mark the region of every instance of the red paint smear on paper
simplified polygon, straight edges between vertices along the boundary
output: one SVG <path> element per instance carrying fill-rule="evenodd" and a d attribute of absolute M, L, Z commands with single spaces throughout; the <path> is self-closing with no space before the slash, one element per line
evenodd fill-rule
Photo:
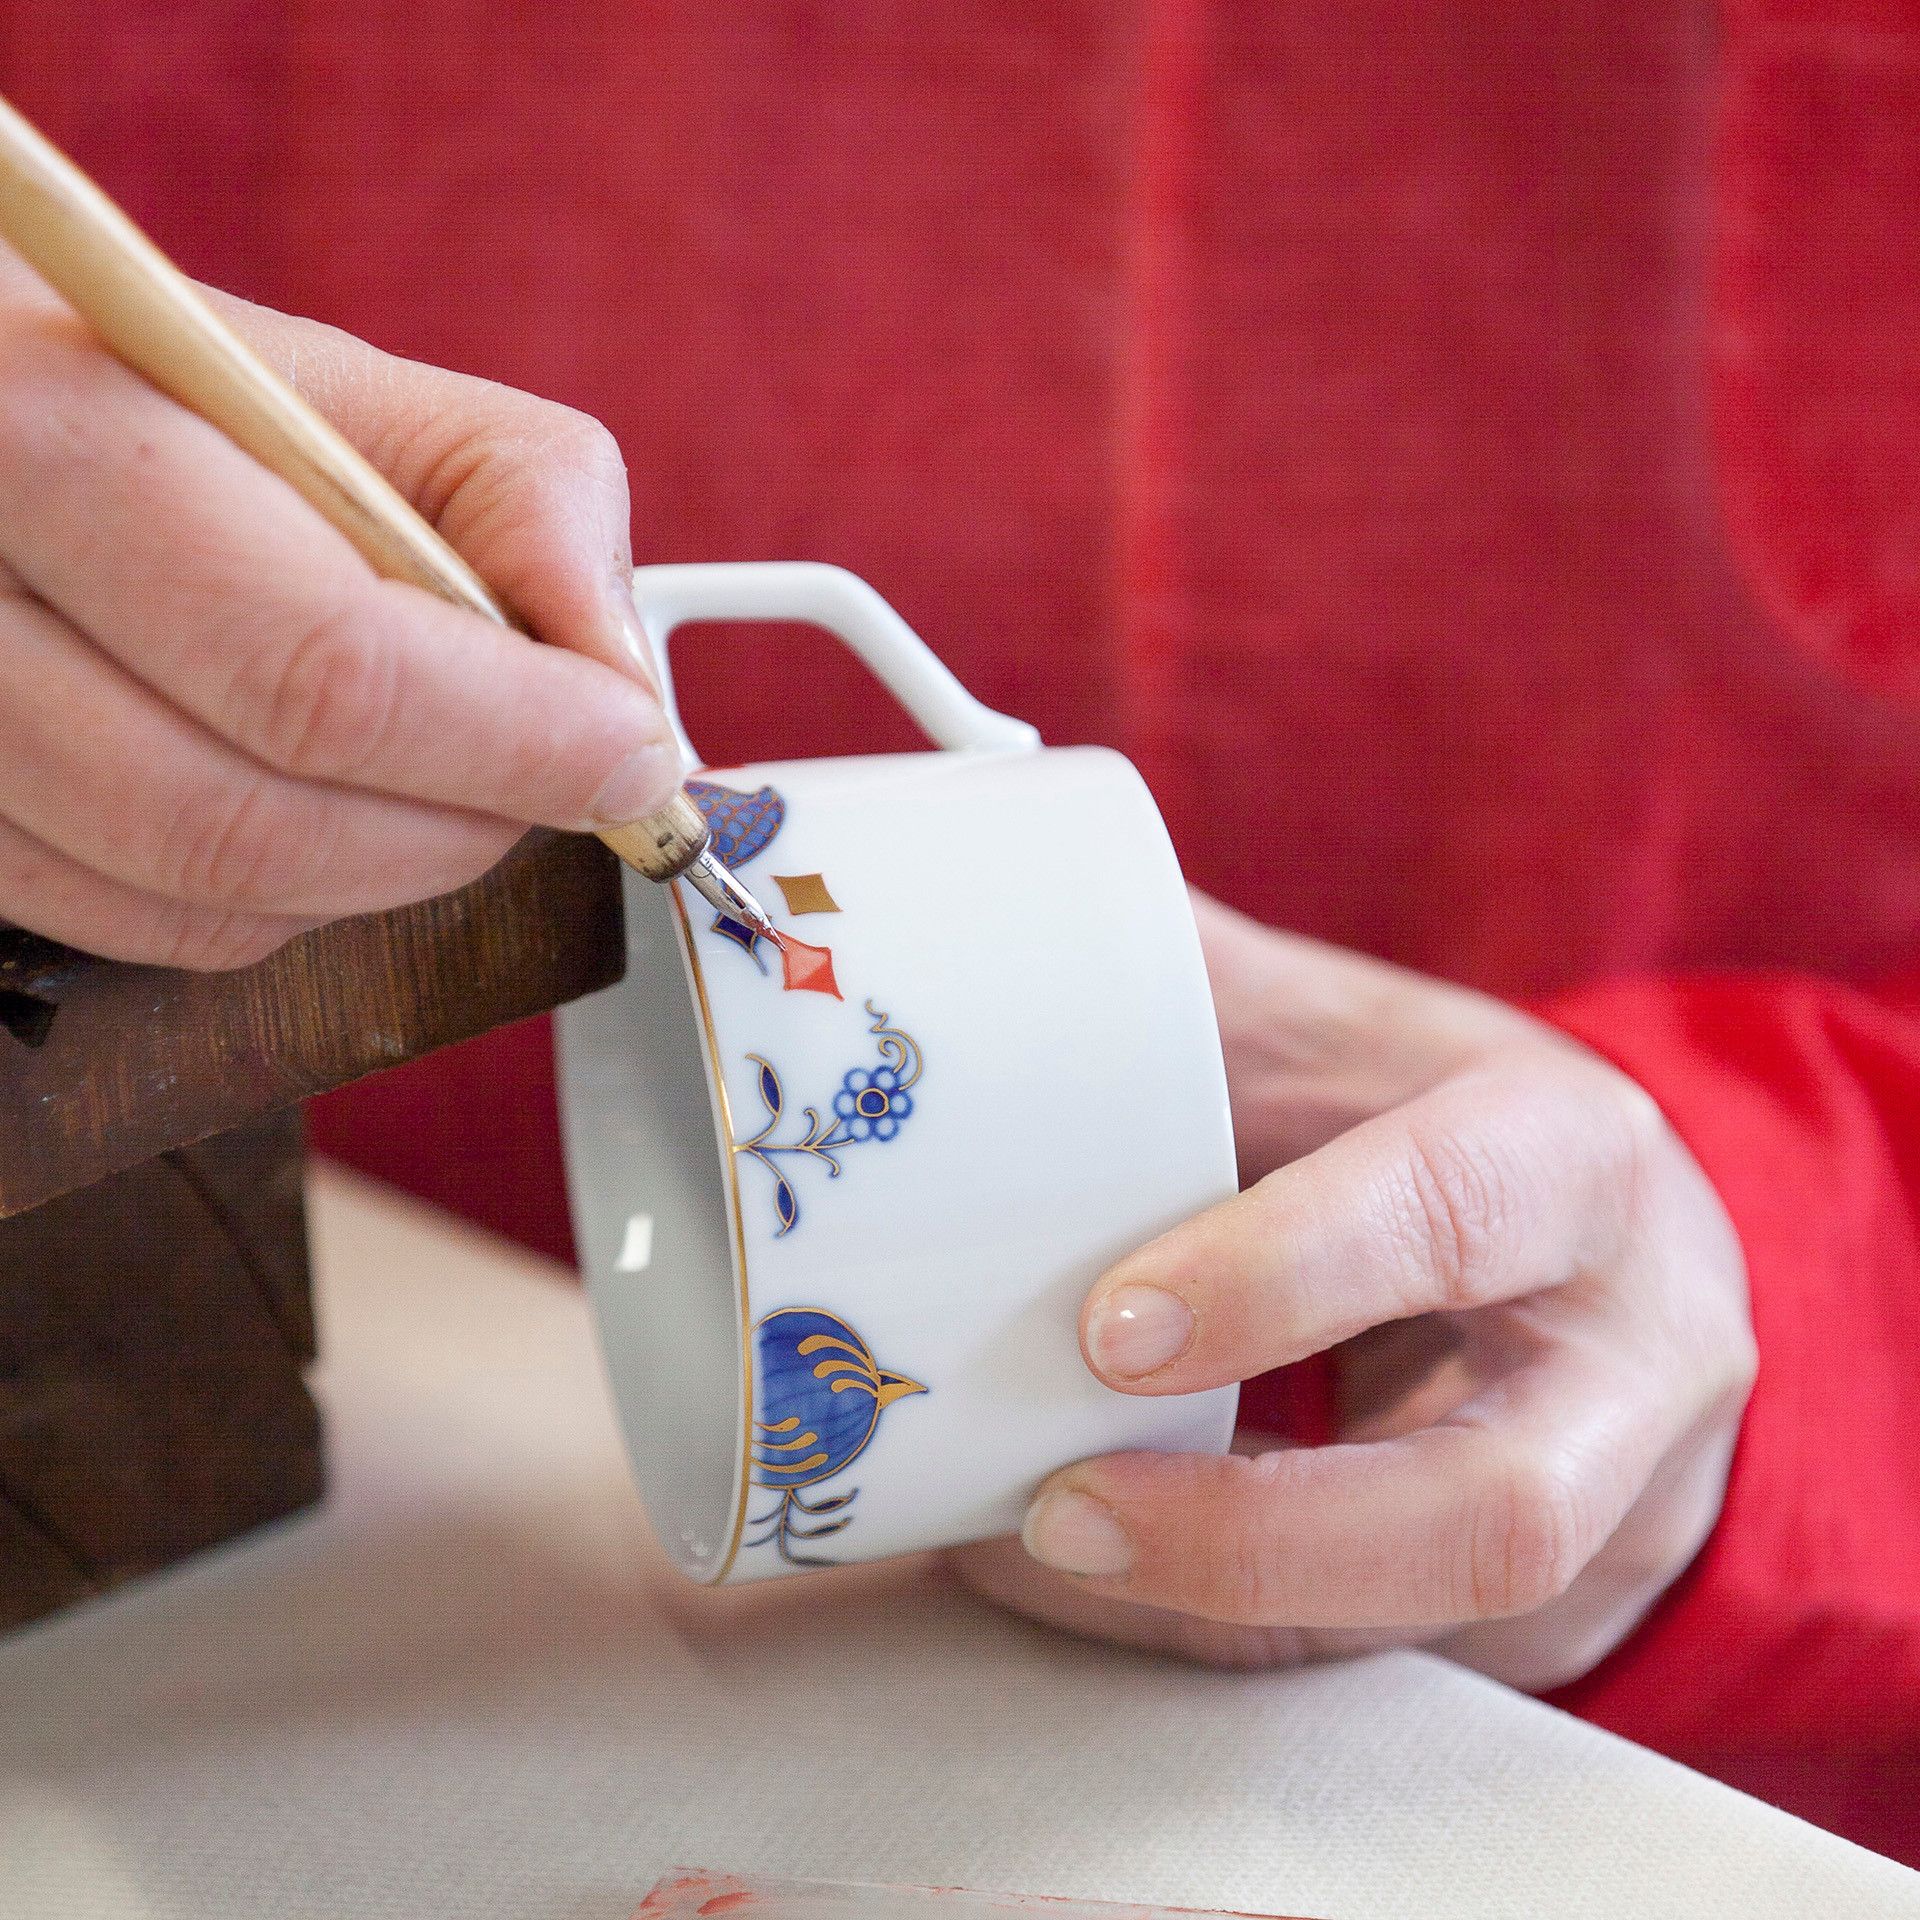
<path fill-rule="evenodd" d="M 793 1892 L 829 1892 L 898 1897 L 894 1904 L 922 1912 L 933 1902 L 956 1896 L 977 1913 L 983 1901 L 991 1912 L 1058 1913 L 1063 1918 L 1085 1915 L 1085 1920 L 1174 1920 L 1175 1916 L 1193 1915 L 1193 1920 L 1288 1920 L 1287 1916 L 1228 1910 L 1088 1902 L 1054 1896 L 1012 1894 L 954 1887 L 909 1887 L 777 1881 L 745 1885 L 740 1876 L 708 1869 L 678 1869 L 654 1888 L 631 1920 L 690 1912 L 687 1902 L 705 1895 L 704 1903 L 691 1910 L 696 1919 L 763 1909 L 766 1896 L 777 1898 L 780 1912 L 787 1910 L 786 1896 Z"/>
<path fill-rule="evenodd" d="M 688 1912 L 687 1902 L 704 1894 L 708 1896 L 706 1904 L 696 1912 L 720 1912 L 753 1903 L 754 1895 L 751 1889 L 742 1888 L 737 1875 L 705 1869 L 678 1869 L 655 1886 L 631 1920 L 648 1920 L 648 1916 L 661 1916 Z"/>
<path fill-rule="evenodd" d="M 776 931 L 773 937 L 781 955 L 784 988 L 788 991 L 812 991 L 828 994 L 837 999 L 844 998 L 837 984 L 830 949 L 813 946 L 791 935 Z"/>

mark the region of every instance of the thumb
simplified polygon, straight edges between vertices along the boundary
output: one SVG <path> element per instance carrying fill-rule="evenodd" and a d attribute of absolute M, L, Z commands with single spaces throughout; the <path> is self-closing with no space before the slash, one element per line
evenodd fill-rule
<path fill-rule="evenodd" d="M 209 298 L 267 363 L 283 374 L 427 519 L 541 641 L 586 655 L 639 679 L 657 694 L 653 668 L 630 597 L 630 499 L 624 462 L 612 434 L 590 415 L 507 386 L 391 356 L 340 330 L 209 291 Z"/>

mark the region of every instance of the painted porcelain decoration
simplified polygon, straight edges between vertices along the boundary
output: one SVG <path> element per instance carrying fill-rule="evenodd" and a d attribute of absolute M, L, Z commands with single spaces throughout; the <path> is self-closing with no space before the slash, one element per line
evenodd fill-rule
<path fill-rule="evenodd" d="M 777 923 L 773 942 L 711 911 L 693 894 L 627 877 L 629 971 L 622 983 L 560 1013 L 563 1103 L 578 1242 L 636 1478 L 667 1553 L 693 1579 L 742 1580 L 957 1543 L 1014 1529 L 1038 1480 L 1074 1458 L 1132 1448 L 1220 1451 L 1230 1437 L 1236 1396 L 1124 1397 L 1094 1381 L 1078 1353 L 1077 1316 L 1086 1289 L 1113 1258 L 1234 1189 L 1234 1156 L 1217 1033 L 1184 885 L 1149 795 L 1127 762 L 1101 749 L 1040 750 L 1032 730 L 978 705 L 868 586 L 835 568 L 772 564 L 641 569 L 635 601 L 664 673 L 667 635 L 691 621 L 767 618 L 814 622 L 857 650 L 946 751 L 711 771 L 688 783 L 723 859 L 740 871 Z M 1032 840 L 1034 821 L 1075 859 L 1067 890 L 1052 865 L 1000 856 Z"/>
<path fill-rule="evenodd" d="M 856 1331 L 827 1311 L 810 1307 L 780 1307 L 754 1328 L 755 1371 L 750 1483 L 779 1495 L 768 1511 L 748 1516 L 744 1550 L 772 1547 L 789 1566 L 816 1567 L 835 1564 L 818 1550 L 799 1546 L 839 1534 L 851 1524 L 858 1487 L 827 1493 L 821 1485 L 849 1468 L 869 1443 L 887 1406 L 926 1387 L 880 1367 Z M 809 1104 L 790 1120 L 787 1097 L 776 1065 L 758 1053 L 748 1054 L 766 1119 L 752 1134 L 729 1140 L 731 1153 L 757 1161 L 770 1178 L 777 1237 L 800 1224 L 800 1205 L 789 1170 L 811 1165 L 838 1179 L 848 1148 L 892 1141 L 911 1112 L 922 1065 L 919 1047 L 868 1000 L 876 1046 L 875 1064 L 848 1068 L 825 1110 Z M 707 820 L 718 856 L 732 869 L 743 869 L 768 846 L 786 817 L 785 801 L 770 785 L 749 794 L 710 780 L 694 780 L 686 788 Z M 810 946 L 782 928 L 777 937 L 783 991 L 817 991 L 842 999 L 829 949 Z M 821 873 L 774 877 L 788 912 L 841 912 Z M 744 952 L 765 975 L 765 936 L 724 914 L 712 915 L 708 933 Z"/>

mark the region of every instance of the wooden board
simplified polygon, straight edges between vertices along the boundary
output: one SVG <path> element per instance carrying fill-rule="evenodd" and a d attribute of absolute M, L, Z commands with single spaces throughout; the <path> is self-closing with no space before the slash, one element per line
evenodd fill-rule
<path fill-rule="evenodd" d="M 298 1110 L 186 1147 L 0 1224 L 0 1629 L 19 1624 L 313 1503 L 322 1491 L 319 1417 L 302 1379 L 314 1350 L 302 1197 Z"/>
<path fill-rule="evenodd" d="M 405 910 L 344 922 L 305 936 L 256 966 L 228 974 L 197 974 L 105 963 L 15 930 L 0 930 L 0 1219 L 387 1066 L 567 1001 L 618 979 L 624 962 L 618 863 L 588 836 L 532 834 L 484 879 L 457 893 Z"/>

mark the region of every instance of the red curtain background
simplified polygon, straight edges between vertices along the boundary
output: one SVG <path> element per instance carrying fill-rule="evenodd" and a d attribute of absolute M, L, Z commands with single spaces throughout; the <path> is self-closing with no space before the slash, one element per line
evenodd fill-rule
<path fill-rule="evenodd" d="M 1777 966 L 1863 979 L 1914 958 L 1920 877 L 1920 18 L 1901 0 L 1629 0 L 1567 9 L 1525 0 L 978 0 L 938 7 L 893 0 L 493 0 L 102 0 L 78 32 L 68 5 L 0 0 L 5 86 L 202 276 L 413 355 L 516 383 L 600 413 L 628 451 L 640 558 L 825 557 L 869 576 L 986 700 L 1036 720 L 1052 740 L 1113 740 L 1141 760 L 1196 881 L 1273 920 L 1515 995 L 1641 967 Z M 385 1075 L 316 1105 L 319 1144 L 560 1257 L 568 1252 L 544 1022 Z M 689 710 L 713 760 L 899 747 L 911 731 L 847 661 L 807 634 L 759 631 L 684 653 Z M 1829 1761 L 1775 1787 L 1826 1818 L 1868 1816 Z"/>

